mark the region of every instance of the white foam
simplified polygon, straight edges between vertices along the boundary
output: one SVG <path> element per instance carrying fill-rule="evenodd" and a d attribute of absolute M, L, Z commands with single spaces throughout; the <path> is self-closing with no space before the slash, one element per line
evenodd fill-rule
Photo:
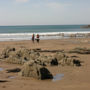
<path fill-rule="evenodd" d="M 21 35 L 19 36 L 26 35 L 30 35 L 31 36 L 33 34 L 46 35 L 53 35 L 57 34 L 55 35 L 60 34 L 85 34 L 90 33 L 89 31 L 84 31 L 86 32 L 50 32 L 38 33 L 0 33 L 1 36 L 5 35 L 10 36 L 18 35 L 16 36 Z"/>
<path fill-rule="evenodd" d="M 21 40 L 30 40 L 33 33 L 0 33 L 0 41 L 8 41 Z M 67 37 L 71 34 L 86 34 L 90 33 L 90 32 L 86 32 L 88 31 L 84 32 L 50 32 L 38 33 L 34 33 L 35 35 L 38 34 L 40 35 L 40 39 L 60 39 L 62 36 L 63 33 L 65 38 L 65 35 Z"/>

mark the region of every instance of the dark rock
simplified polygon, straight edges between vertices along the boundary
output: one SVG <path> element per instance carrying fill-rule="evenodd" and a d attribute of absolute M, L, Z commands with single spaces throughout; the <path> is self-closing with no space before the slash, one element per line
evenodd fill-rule
<path fill-rule="evenodd" d="M 16 73 L 21 71 L 21 69 L 19 68 L 13 68 L 15 69 L 10 69 L 6 70 L 8 74 L 9 73 Z"/>
<path fill-rule="evenodd" d="M 1 83 L 9 82 L 7 80 L 0 80 L 0 84 Z"/>
<path fill-rule="evenodd" d="M 48 79 L 53 79 L 53 76 L 52 75 L 47 68 L 44 67 L 40 68 L 41 79 L 40 77 L 41 80 Z"/>
<path fill-rule="evenodd" d="M 51 65 L 52 66 L 58 65 L 58 61 L 57 58 L 54 58 L 53 60 L 52 58 Z"/>
<path fill-rule="evenodd" d="M 81 66 L 81 62 L 79 60 L 75 60 L 74 58 L 73 63 L 74 64 L 77 66 Z"/>

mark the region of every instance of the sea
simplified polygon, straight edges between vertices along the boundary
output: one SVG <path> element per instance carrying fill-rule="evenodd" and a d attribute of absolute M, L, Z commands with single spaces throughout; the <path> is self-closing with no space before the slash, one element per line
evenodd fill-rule
<path fill-rule="evenodd" d="M 0 41 L 11 41 L 26 40 L 31 40 L 32 34 L 38 35 L 37 34 L 41 35 L 40 36 L 41 41 L 42 40 L 51 39 L 58 39 L 65 38 L 69 38 L 69 35 L 72 34 L 77 34 L 77 33 L 81 34 L 86 33 L 90 33 L 90 28 L 81 28 L 86 25 L 24 25 L 22 26 L 0 26 Z M 63 35 L 64 33 L 64 37 Z"/>

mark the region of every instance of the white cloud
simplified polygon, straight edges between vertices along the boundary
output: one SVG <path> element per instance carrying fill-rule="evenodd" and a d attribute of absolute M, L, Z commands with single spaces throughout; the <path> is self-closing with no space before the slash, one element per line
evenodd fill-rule
<path fill-rule="evenodd" d="M 63 8 L 71 5 L 69 4 L 61 3 L 51 2 L 53 3 L 49 3 L 46 5 L 50 8 Z"/>
<path fill-rule="evenodd" d="M 16 2 L 28 2 L 28 0 L 16 0 Z"/>

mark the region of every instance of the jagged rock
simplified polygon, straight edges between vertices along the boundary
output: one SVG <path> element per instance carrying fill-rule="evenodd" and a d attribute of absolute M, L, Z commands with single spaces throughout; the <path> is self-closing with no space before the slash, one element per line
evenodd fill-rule
<path fill-rule="evenodd" d="M 40 66 L 41 65 L 47 66 L 49 64 L 48 59 L 48 57 L 43 55 L 39 56 L 37 60 L 41 61 L 40 62 Z"/>
<path fill-rule="evenodd" d="M 23 64 L 27 61 L 23 59 L 24 60 L 20 59 L 19 59 L 15 57 L 14 58 L 12 57 L 8 58 L 4 61 L 11 64 Z"/>
<path fill-rule="evenodd" d="M 55 59 L 56 57 L 58 61 L 61 60 L 67 56 L 63 53 L 59 52 L 60 53 L 57 53 L 54 55 Z"/>
<path fill-rule="evenodd" d="M 19 56 L 17 52 L 12 53 L 9 57 L 9 58 L 5 59 L 5 60 L 7 63 L 16 64 L 24 64 L 27 60 L 28 62 L 27 58 L 23 57 L 24 56 Z"/>
<path fill-rule="evenodd" d="M 43 80 L 46 79 L 52 79 L 54 77 L 52 75 L 47 68 L 44 67 L 35 63 L 34 60 L 32 60 L 24 64 L 23 68 L 20 73 L 21 76 L 29 77 L 33 77 L 34 78 Z"/>
<path fill-rule="evenodd" d="M 65 53 L 58 52 L 60 53 L 56 53 L 54 57 L 57 59 L 58 63 L 58 64 L 62 65 L 66 65 L 69 60 L 68 58 L 70 58 L 64 54 Z"/>
<path fill-rule="evenodd" d="M 50 64 L 52 60 L 53 59 L 56 57 L 52 56 L 48 56 L 47 58 L 47 62 L 50 66 L 52 64 Z"/>
<path fill-rule="evenodd" d="M 51 61 L 56 58 L 53 58 L 55 57 L 48 55 L 50 56 L 46 56 L 42 55 L 38 58 L 45 66 L 50 66 L 51 65 Z"/>
<path fill-rule="evenodd" d="M 32 51 L 30 53 L 30 59 L 34 59 L 33 60 L 37 59 L 40 55 L 40 53 Z"/>
<path fill-rule="evenodd" d="M 17 49 L 8 47 L 2 51 L 0 59 L 1 57 L 3 59 L 4 58 L 8 58 L 11 52 L 13 52 Z"/>
<path fill-rule="evenodd" d="M 30 50 L 29 50 L 25 48 L 20 48 L 16 53 L 16 55 L 20 58 L 28 60 L 30 59 Z"/>
<path fill-rule="evenodd" d="M 73 65 L 73 58 L 69 57 L 67 59 L 66 57 L 65 64 L 71 66 Z"/>
<path fill-rule="evenodd" d="M 16 51 L 12 48 L 8 50 L 8 49 L 6 49 L 3 51 L 4 53 L 2 55 L 4 55 L 4 57 L 3 58 L 5 58 L 5 60 L 7 63 L 11 63 L 11 64 L 23 64 L 28 61 L 33 59 L 34 60 L 37 59 L 40 55 L 39 53 L 30 50 L 25 48 L 21 48 L 19 50 L 16 50 Z M 14 51 L 14 52 L 11 52 L 11 51 Z M 7 56 L 7 58 L 5 58 Z M 10 53 L 9 53 L 10 52 Z"/>
<path fill-rule="evenodd" d="M 37 59 L 36 58 L 35 63 L 39 65 L 46 66 L 45 62 L 40 60 L 41 59 Z"/>

